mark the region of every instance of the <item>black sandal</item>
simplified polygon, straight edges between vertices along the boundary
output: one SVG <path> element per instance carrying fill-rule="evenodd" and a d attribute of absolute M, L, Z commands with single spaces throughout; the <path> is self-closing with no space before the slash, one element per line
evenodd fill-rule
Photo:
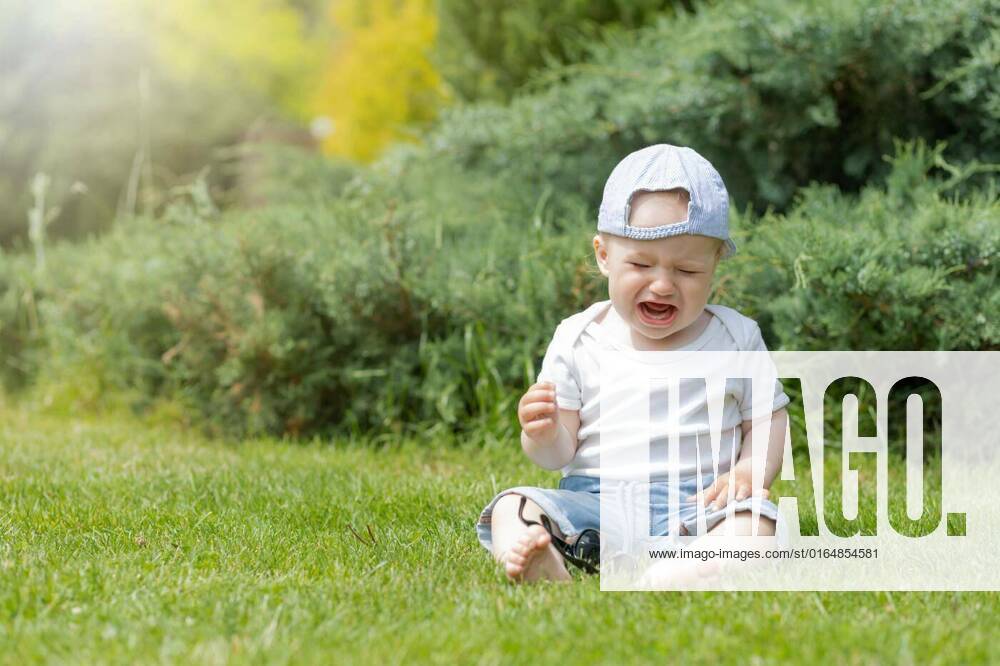
<path fill-rule="evenodd" d="M 549 518 L 545 514 L 540 515 L 541 522 L 526 520 L 522 513 L 527 501 L 526 496 L 521 496 L 518 514 L 519 519 L 527 526 L 540 525 L 549 533 L 552 542 L 563 557 L 569 562 L 589 574 L 598 574 L 600 559 L 600 532 L 589 528 L 582 531 L 576 541 L 571 545 L 554 534 L 552 530 Z"/>

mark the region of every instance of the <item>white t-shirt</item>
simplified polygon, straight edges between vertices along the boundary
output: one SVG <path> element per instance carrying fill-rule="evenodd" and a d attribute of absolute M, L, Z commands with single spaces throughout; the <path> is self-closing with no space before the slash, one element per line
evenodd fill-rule
<path fill-rule="evenodd" d="M 580 428 L 577 435 L 579 444 L 575 457 L 562 471 L 564 476 L 573 475 L 599 476 L 602 472 L 600 465 L 600 357 L 603 350 L 635 352 L 614 339 L 604 325 L 595 321 L 610 308 L 610 301 L 603 301 L 563 320 L 557 328 L 544 358 L 538 380 L 555 383 L 558 407 L 569 410 L 580 410 Z M 707 393 L 703 385 L 680 391 L 680 450 L 678 474 L 681 479 L 695 475 L 700 457 L 702 475 L 713 472 Z M 713 316 L 704 331 L 691 343 L 671 351 L 767 351 L 758 325 L 752 320 L 725 306 L 708 305 L 706 309 Z M 738 454 L 742 438 L 741 423 L 752 415 L 748 386 L 749 380 L 731 380 L 726 384 L 719 456 L 720 474 Z M 650 454 L 649 473 L 653 478 L 666 477 L 671 471 L 665 458 Z M 788 405 L 789 400 L 779 382 L 775 382 L 773 411 Z M 616 475 L 615 470 L 604 469 L 605 477 Z M 631 476 L 631 471 L 622 471 L 623 476 Z"/>

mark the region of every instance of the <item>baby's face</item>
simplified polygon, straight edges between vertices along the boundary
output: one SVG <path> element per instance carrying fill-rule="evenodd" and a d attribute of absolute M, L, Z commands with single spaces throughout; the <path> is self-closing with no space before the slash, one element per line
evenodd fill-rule
<path fill-rule="evenodd" d="M 610 300 L 618 314 L 635 332 L 651 341 L 663 343 L 695 322 L 704 310 L 710 294 L 715 269 L 719 259 L 722 241 L 708 237 L 687 234 L 653 240 L 638 240 L 599 234 L 593 241 L 597 261 L 601 271 L 608 279 Z M 687 219 L 687 204 L 673 193 L 648 192 L 636 194 L 631 205 L 630 226 L 653 227 L 681 221 Z"/>

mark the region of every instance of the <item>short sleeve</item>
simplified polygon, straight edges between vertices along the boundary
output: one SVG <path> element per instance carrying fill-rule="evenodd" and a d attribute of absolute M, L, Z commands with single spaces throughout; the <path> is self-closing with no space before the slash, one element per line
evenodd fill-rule
<path fill-rule="evenodd" d="M 752 398 L 751 379 L 743 379 L 744 384 L 739 403 L 740 412 L 742 420 L 751 420 L 753 403 Z M 760 351 L 767 352 L 768 350 L 762 336 L 759 326 L 753 323 L 745 351 Z M 784 393 L 780 380 L 775 380 L 771 412 L 776 411 L 788 405 L 790 401 L 789 397 Z"/>
<path fill-rule="evenodd" d="M 554 383 L 556 387 L 557 403 L 561 409 L 578 410 L 582 407 L 582 393 L 572 347 L 565 337 L 560 335 L 558 328 L 547 349 L 538 378 L 539 382 L 545 381 Z"/>

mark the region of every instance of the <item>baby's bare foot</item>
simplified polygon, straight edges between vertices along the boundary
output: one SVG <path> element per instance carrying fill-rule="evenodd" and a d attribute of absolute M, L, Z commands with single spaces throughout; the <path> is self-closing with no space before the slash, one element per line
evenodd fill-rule
<path fill-rule="evenodd" d="M 551 536 L 541 525 L 531 525 L 526 528 L 505 555 L 504 560 L 505 573 L 510 580 L 518 582 L 528 582 L 542 579 L 566 581 L 571 579 L 561 557 L 551 544 Z"/>

